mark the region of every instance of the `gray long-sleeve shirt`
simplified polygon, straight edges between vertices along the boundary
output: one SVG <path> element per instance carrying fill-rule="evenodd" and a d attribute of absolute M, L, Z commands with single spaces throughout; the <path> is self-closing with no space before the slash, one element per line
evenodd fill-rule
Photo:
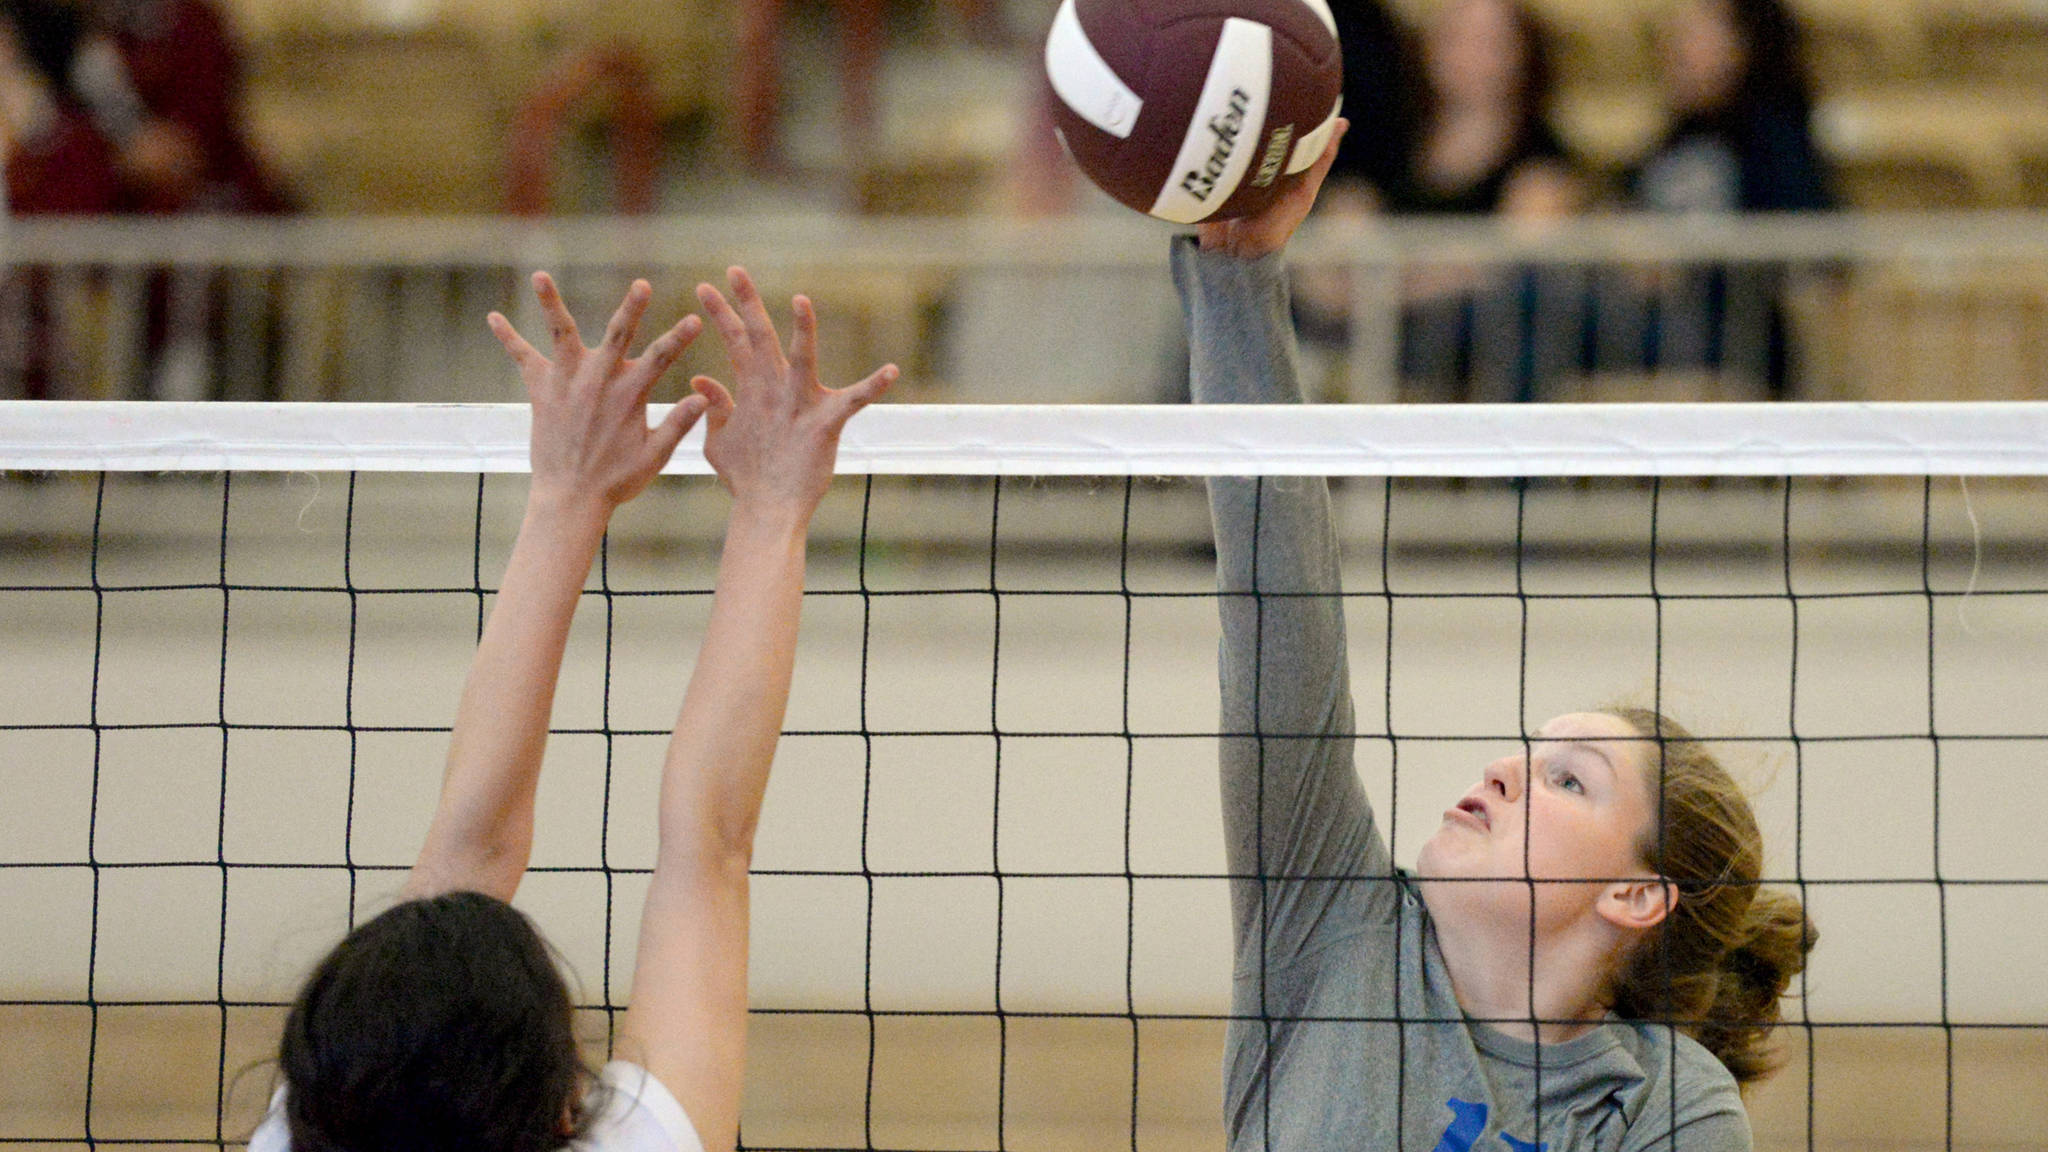
<path fill-rule="evenodd" d="M 1210 483 L 1223 629 L 1220 663 L 1222 796 L 1235 932 L 1233 1011 L 1226 1061 L 1226 1114 L 1232 1152 L 1507 1152 L 1511 1149 L 1748 1152 L 1752 1141 L 1736 1085 L 1724 1067 L 1698 1043 L 1667 1026 L 1614 1019 L 1573 1040 L 1539 1046 L 1464 1017 L 1456 1000 L 1426 907 L 1407 876 L 1395 868 L 1353 764 L 1354 715 L 1349 690 L 1337 544 L 1323 480 L 1229 478 Z M 1300 403 L 1282 255 L 1251 261 L 1201 251 L 1184 238 L 1173 246 L 1173 272 L 1189 325 L 1193 396 L 1202 403 Z"/>

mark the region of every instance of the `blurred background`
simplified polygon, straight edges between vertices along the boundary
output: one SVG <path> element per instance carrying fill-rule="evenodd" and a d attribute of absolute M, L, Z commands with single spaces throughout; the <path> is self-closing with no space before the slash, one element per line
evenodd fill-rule
<path fill-rule="evenodd" d="M 524 273 L 539 263 L 590 273 L 588 307 L 607 307 L 627 274 L 653 275 L 669 313 L 688 306 L 688 282 L 742 258 L 819 297 L 843 373 L 892 358 L 909 368 L 904 397 L 948 400 L 1149 401 L 1178 393 L 1177 326 L 1157 268 L 1166 227 L 1118 209 L 1071 170 L 1051 132 L 1039 59 L 1051 0 L 490 0 L 7 0 L 2 13 L 10 274 L 0 294 L 0 396 L 342 399 L 508 399 L 477 315 L 519 302 Z M 1342 400 L 1915 399 L 2033 397 L 2048 369 L 2048 11 L 2036 0 L 1337 0 L 1354 132 L 1299 259 L 1298 320 L 1325 398 Z"/>
<path fill-rule="evenodd" d="M 618 0 L 9 0 L 16 47 L 8 68 L 12 154 L 34 153 L 39 135 L 20 105 L 38 99 L 112 149 L 124 192 L 101 204 L 75 200 L 57 211 L 288 210 L 324 215 L 675 212 L 795 205 L 850 214 L 927 212 L 958 216 L 1073 207 L 1054 164 L 1016 161 L 1051 144 L 1036 118 L 1039 56 L 1052 0 Z M 1582 0 L 1340 0 L 1357 153 L 1371 153 L 1396 119 L 1415 119 L 1420 89 L 1439 89 L 1435 112 L 1475 97 L 1535 100 L 1549 151 L 1597 187 L 1638 168 L 1680 118 L 1718 115 L 1721 101 L 1754 101 L 1749 116 L 1784 115 L 1805 90 L 1824 194 L 1780 155 L 1783 206 L 1940 209 L 2048 207 L 2048 109 L 2039 98 L 2048 74 L 2048 14 L 2033 0 Z M 167 188 L 195 158 L 207 182 L 232 177 L 236 197 Z M 507 181 L 529 150 L 548 150 L 545 190 Z M 54 210 L 17 175 L 10 175 L 18 211 Z M 1780 124 L 1789 151 L 1804 126 Z"/>
<path fill-rule="evenodd" d="M 745 261 L 773 296 L 814 295 L 831 379 L 902 363 L 899 401 L 1146 403 L 1184 395 L 1185 356 L 1163 254 L 1170 228 L 1119 208 L 1071 171 L 1050 131 L 1038 61 L 1051 0 L 0 0 L 0 96 L 7 216 L 0 238 L 0 399 L 517 401 L 520 393 L 481 317 L 495 307 L 536 331 L 524 278 L 549 267 L 581 317 L 606 315 L 632 275 L 657 286 L 648 331 L 693 307 L 689 286 Z M 1318 214 L 1295 246 L 1296 315 L 1312 389 L 1325 401 L 2048 399 L 2048 3 L 2023 0 L 1331 0 L 1344 34 L 1351 137 Z M 764 826 L 758 937 L 750 1144 L 797 1147 L 1218 1148 L 1225 911 L 1221 867 L 1211 745 L 1179 735 L 1213 714 L 1214 609 L 1200 486 L 1007 481 L 999 532 L 984 481 L 845 481 L 825 509 L 792 727 L 826 733 L 953 724 L 977 734 L 944 741 L 816 735 L 788 739 Z M 1403 857 L 1522 716 L 1666 690 L 1693 726 L 1762 738 L 1739 766 L 1759 786 L 1777 874 L 1806 878 L 1825 934 L 1783 1075 L 1753 1103 L 1762 1148 L 2015 1150 L 2048 1147 L 2048 1012 L 2038 980 L 2048 849 L 2030 823 L 2044 644 L 2042 483 L 1707 482 L 1345 484 L 1337 495 L 1356 590 L 1354 673 L 1380 731 L 1422 738 L 1361 744 L 1360 763 Z M 459 678 L 524 494 L 517 478 L 8 476 L 0 493 L 0 1139 L 18 1147 L 236 1141 L 263 1108 L 280 1001 L 355 912 L 387 898 L 425 820 Z M 623 597 L 587 597 L 571 652 L 539 863 L 521 902 L 567 952 L 589 1003 L 623 993 L 636 878 L 649 830 L 632 818 L 700 620 L 723 505 L 710 484 L 671 480 L 624 513 L 602 579 Z M 1086 728 L 1071 744 L 979 731 Z M 685 371 L 722 368 L 708 343 Z"/>

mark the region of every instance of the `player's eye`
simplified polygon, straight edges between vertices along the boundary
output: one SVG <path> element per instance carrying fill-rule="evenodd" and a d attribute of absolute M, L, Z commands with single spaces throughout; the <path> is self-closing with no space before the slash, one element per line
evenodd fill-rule
<path fill-rule="evenodd" d="M 1566 791 L 1584 795 L 1585 789 L 1583 783 L 1577 775 L 1568 769 L 1558 769 L 1553 772 L 1553 777 L 1558 787 Z"/>

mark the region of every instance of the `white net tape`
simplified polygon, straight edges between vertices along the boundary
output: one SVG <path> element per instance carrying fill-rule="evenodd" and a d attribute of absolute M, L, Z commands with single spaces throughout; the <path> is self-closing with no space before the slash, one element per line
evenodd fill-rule
<path fill-rule="evenodd" d="M 838 468 L 846 474 L 1055 475 L 1665 476 L 2048 475 L 2048 403 L 1902 404 L 1319 405 L 1297 407 L 888 405 L 865 412 L 848 426 Z M 527 408 L 523 405 L 0 402 L 0 470 L 520 472 L 527 467 Z M 707 473 L 697 429 L 667 467 L 672 474 Z"/>

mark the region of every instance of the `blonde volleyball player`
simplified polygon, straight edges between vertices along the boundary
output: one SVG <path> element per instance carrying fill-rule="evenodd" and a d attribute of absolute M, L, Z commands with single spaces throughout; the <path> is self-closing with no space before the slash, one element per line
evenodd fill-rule
<path fill-rule="evenodd" d="M 1664 1149 L 1735 1152 L 1752 1146 L 1739 1089 L 1771 1071 L 1766 1043 L 1786 987 L 1815 938 L 1796 899 L 1760 889 L 1761 840 L 1748 803 L 1700 743 L 1665 718 L 1640 710 L 1589 711 L 1551 719 L 1522 747 L 1490 764 L 1422 848 L 1413 874 L 1396 869 L 1352 763 L 1353 727 L 1336 541 L 1323 481 L 1218 479 L 1210 487 L 1221 591 L 1222 786 L 1235 927 L 1234 999 L 1226 1071 L 1226 1118 L 1235 1152 L 1487 1152 Z M 1300 403 L 1282 249 L 1310 207 L 1336 143 L 1307 179 L 1259 216 L 1206 226 L 1173 249 L 1173 269 L 1190 326 L 1194 398 L 1205 403 Z"/>
<path fill-rule="evenodd" d="M 795 300 L 796 332 L 786 354 L 755 286 L 734 268 L 731 301 L 706 285 L 697 294 L 737 374 L 732 392 L 707 378 L 657 426 L 647 426 L 646 395 L 703 325 L 691 316 L 628 359 L 651 290 L 636 281 L 595 349 L 587 348 L 548 277 L 534 280 L 552 335 L 553 359 L 542 356 L 495 313 L 489 322 L 517 365 L 533 402 L 532 481 L 526 515 L 458 708 L 440 803 L 399 904 L 357 928 L 319 963 L 291 1008 L 281 1046 L 279 1099 L 250 1144 L 254 1152 L 371 1152 L 577 1149 L 719 1152 L 735 1147 L 745 1051 L 749 857 L 790 684 L 804 572 L 807 525 L 831 478 L 842 425 L 895 379 L 893 365 L 837 392 L 816 382 L 816 321 L 808 300 Z M 705 451 L 733 498 L 710 619 L 667 754 L 658 806 L 659 849 L 643 913 L 636 968 L 615 1062 L 593 1075 L 578 1061 L 566 984 L 532 925 L 509 905 L 530 859 L 537 783 L 557 677 L 575 605 L 613 509 L 646 488 L 700 414 L 709 424 Z"/>

